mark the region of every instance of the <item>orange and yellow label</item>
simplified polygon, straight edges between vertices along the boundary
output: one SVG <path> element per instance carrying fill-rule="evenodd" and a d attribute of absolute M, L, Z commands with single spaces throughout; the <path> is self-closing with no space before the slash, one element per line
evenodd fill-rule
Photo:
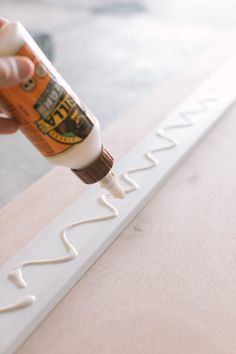
<path fill-rule="evenodd" d="M 63 83 L 60 83 L 60 79 L 54 77 L 47 65 L 35 54 L 26 43 L 16 55 L 29 57 L 35 65 L 35 69 L 34 76 L 30 79 L 22 84 L 14 87 L 0 89 L 0 105 L 3 110 L 15 118 L 19 124 L 21 130 L 42 154 L 46 156 L 52 156 L 65 151 L 84 140 L 93 128 L 93 121 L 75 97 L 64 87 Z"/>

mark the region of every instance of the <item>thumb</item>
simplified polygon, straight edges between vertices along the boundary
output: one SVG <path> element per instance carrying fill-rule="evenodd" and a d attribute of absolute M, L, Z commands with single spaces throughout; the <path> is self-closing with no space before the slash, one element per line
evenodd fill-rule
<path fill-rule="evenodd" d="M 19 57 L 4 57 L 0 58 L 0 87 L 8 87 L 12 86 L 17 85 L 22 82 L 27 80 L 31 77 L 33 76 L 34 70 L 34 65 L 30 59 L 25 57 Z"/>

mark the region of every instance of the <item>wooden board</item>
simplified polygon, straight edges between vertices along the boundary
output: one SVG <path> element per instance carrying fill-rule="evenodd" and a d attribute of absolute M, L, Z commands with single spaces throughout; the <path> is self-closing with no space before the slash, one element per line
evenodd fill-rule
<path fill-rule="evenodd" d="M 211 241 L 212 232 L 204 232 L 214 225 L 206 216 L 211 217 L 218 227 L 216 216 L 223 210 L 214 203 L 216 214 L 207 210 L 212 204 L 206 192 L 213 198 L 219 185 L 219 179 L 227 176 L 230 171 L 233 151 L 232 146 L 225 156 L 221 154 L 222 145 L 226 150 L 234 125 L 233 116 L 228 114 L 227 124 L 218 126 L 203 145 L 196 150 L 194 157 L 186 163 L 163 191 L 152 202 L 102 258 L 22 347 L 19 353 L 45 352 L 56 353 L 91 353 L 100 352 L 105 353 L 125 351 L 129 353 L 160 351 L 164 353 L 176 353 L 176 348 L 182 352 L 205 353 L 230 352 L 234 342 L 233 331 L 235 317 L 231 314 L 230 321 L 226 320 L 229 313 L 224 304 L 226 300 L 233 310 L 233 285 L 222 288 L 223 284 L 233 271 L 231 262 L 224 263 L 224 271 L 217 282 L 211 264 L 215 265 L 218 272 L 226 253 L 232 258 L 229 249 L 223 248 L 225 237 Z M 71 175 L 56 169 L 12 204 L 3 209 L 1 213 L 1 241 L 6 251 L 1 256 L 1 263 L 12 255 L 52 218 L 78 195 L 77 184 Z M 104 138 L 108 145 L 116 147 L 120 156 L 153 126 L 161 116 L 161 103 L 156 111 L 157 101 L 162 102 L 162 113 L 172 108 L 189 90 L 194 85 L 209 73 L 207 63 L 213 68 L 212 61 L 217 66 L 222 58 L 217 62 L 214 52 L 210 61 L 200 65 L 197 74 L 189 72 L 185 78 L 172 85 L 173 93 L 170 97 L 170 87 L 166 86 L 161 93 L 155 93 L 143 106 L 132 112 L 111 127 Z M 128 134 L 129 128 L 136 120 L 137 114 L 148 116 L 150 120 L 140 121 L 139 128 L 131 138 Z M 223 193 L 220 197 L 221 203 L 231 204 L 233 196 L 229 198 L 232 185 L 226 187 L 226 198 Z M 119 127 L 123 133 L 123 145 L 116 139 Z M 211 250 L 213 245 L 214 250 L 225 252 L 214 258 Z M 48 203 L 48 193 L 55 189 L 54 199 Z M 214 141 L 214 147 L 220 145 L 216 154 L 210 150 Z M 230 340 L 222 335 L 226 332 L 231 335 Z M 229 231 L 228 241 L 233 242 Z M 198 200 L 200 194 L 201 202 L 193 203 Z M 196 162 L 199 169 L 196 173 Z M 184 201 L 184 209 L 180 207 Z M 211 262 L 207 262 L 207 254 Z M 214 179 L 211 177 L 213 168 Z M 167 203 L 170 197 L 172 203 Z M 220 316 L 217 322 L 217 312 Z M 183 86 L 180 93 L 181 82 Z"/>

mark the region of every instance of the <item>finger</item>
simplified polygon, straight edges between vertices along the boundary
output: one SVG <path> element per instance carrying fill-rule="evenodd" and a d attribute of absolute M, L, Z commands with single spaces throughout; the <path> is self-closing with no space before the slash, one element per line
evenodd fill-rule
<path fill-rule="evenodd" d="M 4 25 L 4 24 L 8 22 L 5 18 L 1 17 L 0 18 L 0 27 Z"/>
<path fill-rule="evenodd" d="M 18 124 L 14 119 L 10 118 L 0 118 L 0 134 L 9 134 L 14 133 L 16 132 L 18 128 Z"/>
<path fill-rule="evenodd" d="M 0 86 L 3 87 L 8 87 L 12 86 L 17 85 L 22 82 L 27 80 L 33 76 L 34 70 L 34 65 L 30 59 L 25 57 L 21 57 L 17 56 L 19 57 L 4 57 L 0 58 Z"/>

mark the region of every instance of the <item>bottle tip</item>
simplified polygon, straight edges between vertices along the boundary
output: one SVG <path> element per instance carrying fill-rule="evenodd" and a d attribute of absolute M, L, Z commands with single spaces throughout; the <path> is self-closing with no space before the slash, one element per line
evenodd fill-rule
<path fill-rule="evenodd" d="M 117 182 L 111 190 L 110 188 L 110 193 L 112 194 L 114 198 L 120 199 L 124 199 L 125 197 L 125 192 L 123 188 L 120 184 L 120 183 Z"/>
<path fill-rule="evenodd" d="M 100 183 L 101 187 L 105 189 L 109 192 L 110 192 L 113 197 L 119 199 L 124 199 L 125 197 L 125 191 L 124 189 L 118 180 L 117 176 L 111 171 L 100 181 Z"/>

